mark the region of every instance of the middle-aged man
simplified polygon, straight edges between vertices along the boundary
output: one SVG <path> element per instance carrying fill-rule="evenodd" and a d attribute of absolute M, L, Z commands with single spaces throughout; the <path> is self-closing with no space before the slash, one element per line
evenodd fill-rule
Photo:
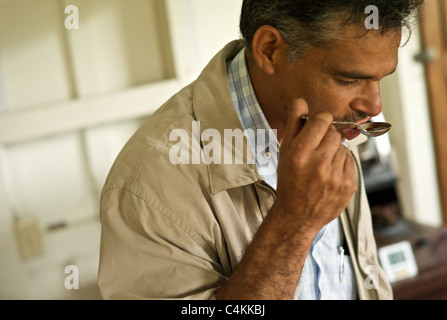
<path fill-rule="evenodd" d="M 240 27 L 243 39 L 229 44 L 213 58 L 196 81 L 176 94 L 146 121 L 122 150 L 110 172 L 103 190 L 101 202 L 102 233 L 98 283 L 102 296 L 108 299 L 393 299 L 391 287 L 380 267 L 356 145 L 367 139 L 353 127 L 337 130 L 331 121 L 350 121 L 363 124 L 381 112 L 380 80 L 396 70 L 403 31 L 409 30 L 415 13 L 422 4 L 422 0 L 244 0 L 242 8 Z M 232 141 L 242 129 L 246 133 L 242 145 Z"/>

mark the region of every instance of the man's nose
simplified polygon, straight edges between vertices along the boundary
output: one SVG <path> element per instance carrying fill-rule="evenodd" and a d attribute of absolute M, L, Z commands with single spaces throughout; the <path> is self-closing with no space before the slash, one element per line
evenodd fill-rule
<path fill-rule="evenodd" d="M 378 82 L 373 82 L 366 88 L 362 98 L 353 106 L 357 110 L 363 112 L 373 117 L 379 115 L 382 111 L 382 103 L 380 86 L 380 82 L 376 81 Z"/>

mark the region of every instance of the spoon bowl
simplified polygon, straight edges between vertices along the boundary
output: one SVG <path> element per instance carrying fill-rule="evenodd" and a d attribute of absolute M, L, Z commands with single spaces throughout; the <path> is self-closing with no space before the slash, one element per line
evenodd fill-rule
<path fill-rule="evenodd" d="M 373 137 L 377 137 L 382 135 L 386 133 L 391 129 L 392 125 L 388 123 L 384 122 L 368 122 L 364 124 L 360 125 L 355 123 L 349 122 L 333 122 L 333 123 L 337 129 L 341 129 L 346 127 L 349 126 L 354 126 L 363 134 L 367 136 Z"/>

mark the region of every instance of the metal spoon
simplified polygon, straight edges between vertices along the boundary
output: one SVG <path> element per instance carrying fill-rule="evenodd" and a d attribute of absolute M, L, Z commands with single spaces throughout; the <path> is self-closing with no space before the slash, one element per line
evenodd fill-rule
<path fill-rule="evenodd" d="M 368 122 L 364 124 L 360 125 L 352 122 L 340 122 L 334 121 L 333 123 L 335 127 L 339 130 L 343 129 L 350 126 L 354 126 L 363 134 L 367 136 L 374 137 L 380 136 L 386 133 L 391 129 L 392 125 L 388 123 L 384 122 Z M 307 116 L 303 116 L 302 119 L 306 120 L 310 119 Z"/>

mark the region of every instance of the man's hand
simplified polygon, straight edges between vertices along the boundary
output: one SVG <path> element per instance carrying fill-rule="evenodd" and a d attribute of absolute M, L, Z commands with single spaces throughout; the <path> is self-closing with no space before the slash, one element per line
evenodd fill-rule
<path fill-rule="evenodd" d="M 315 233 L 331 221 L 339 216 L 346 207 L 357 187 L 355 171 L 355 162 L 349 150 L 342 144 L 343 138 L 332 124 L 333 118 L 330 113 L 319 113 L 314 115 L 305 123 L 300 117 L 306 115 L 308 109 L 307 104 L 304 100 L 300 99 L 295 102 L 289 118 L 281 146 L 278 169 L 277 205 L 283 214 L 290 216 L 291 222 L 298 226 L 300 230 L 307 228 Z"/>

